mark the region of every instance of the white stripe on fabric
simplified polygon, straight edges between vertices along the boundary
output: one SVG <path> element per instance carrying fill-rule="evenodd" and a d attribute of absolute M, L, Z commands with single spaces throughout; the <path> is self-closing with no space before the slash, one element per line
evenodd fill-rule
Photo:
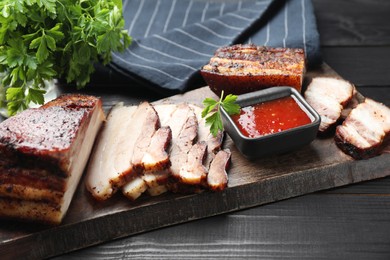
<path fill-rule="evenodd" d="M 202 28 L 207 31 L 216 36 L 223 39 L 229 39 L 229 40 L 235 37 L 233 36 L 226 36 L 219 34 L 207 27 L 199 23 L 195 23 L 194 25 L 195 25 Z"/>
<path fill-rule="evenodd" d="M 209 2 L 206 2 L 206 4 L 202 12 L 201 21 L 202 22 L 204 22 L 205 21 L 206 13 L 209 7 Z"/>
<path fill-rule="evenodd" d="M 199 52 L 185 46 L 177 43 L 166 38 L 161 36 L 162 35 L 154 35 L 155 38 L 159 39 L 168 43 L 172 45 L 188 51 L 193 53 L 199 55 L 206 57 L 210 57 L 212 55 L 208 54 Z"/>
<path fill-rule="evenodd" d="M 132 34 L 132 30 L 136 21 L 137 21 L 143 7 L 144 3 L 142 0 L 140 3 L 140 5 L 138 5 L 138 8 L 136 13 L 133 19 L 132 18 L 132 23 L 130 25 L 128 30 L 128 34 L 130 35 Z"/>
<path fill-rule="evenodd" d="M 174 30 L 179 32 L 187 36 L 196 41 L 203 43 L 205 45 L 211 46 L 214 47 L 220 47 L 220 45 L 217 45 L 210 42 L 205 41 L 196 36 L 193 35 L 181 29 L 177 28 L 175 29 Z"/>
<path fill-rule="evenodd" d="M 156 4 L 148 25 L 145 31 L 144 37 L 146 38 L 147 37 L 152 26 L 158 10 L 161 2 L 159 1 L 161 0 L 158 0 Z"/>
<path fill-rule="evenodd" d="M 303 30 L 303 46 L 305 54 L 306 54 L 306 22 L 305 9 L 304 0 L 301 0 L 302 14 L 302 20 L 303 26 L 302 24 L 303 28 L 302 28 Z"/>
<path fill-rule="evenodd" d="M 186 26 L 186 25 L 190 11 L 192 7 L 193 3 L 193 1 L 191 0 L 189 3 L 189 4 L 186 10 L 182 25 L 183 27 Z"/>
<path fill-rule="evenodd" d="M 264 46 L 268 46 L 267 45 L 269 41 L 270 35 L 270 23 L 267 23 L 266 30 L 266 42 L 265 40 Z"/>
<path fill-rule="evenodd" d="M 166 32 L 168 28 L 169 23 L 173 13 L 174 9 L 176 5 L 176 0 L 173 0 L 169 13 L 164 26 L 163 32 Z"/>
<path fill-rule="evenodd" d="M 268 0 L 264 0 L 266 1 L 258 1 L 254 4 L 257 5 L 267 5 L 271 2 Z"/>
<path fill-rule="evenodd" d="M 225 3 L 223 2 L 220 7 L 220 11 L 219 14 L 221 17 L 224 13 Z"/>
<path fill-rule="evenodd" d="M 194 60 L 192 59 L 186 59 L 175 56 L 173 56 L 167 53 L 160 51 L 155 48 L 152 48 L 139 43 L 138 41 L 134 40 L 133 41 L 132 45 L 135 44 L 136 44 L 141 48 L 151 52 L 154 52 L 162 56 L 176 60 L 185 62 L 192 61 Z"/>
<path fill-rule="evenodd" d="M 226 28 L 239 31 L 243 30 L 243 28 L 241 27 L 232 26 L 225 23 L 220 20 L 215 18 L 210 18 L 212 19 L 208 19 L 215 22 L 222 26 L 226 27 Z"/>
<path fill-rule="evenodd" d="M 240 0 L 238 4 L 238 9 L 236 10 L 241 10 L 242 6 L 242 1 Z"/>
<path fill-rule="evenodd" d="M 164 71 L 157 69 L 157 68 L 145 65 L 137 64 L 133 62 L 131 62 L 131 63 L 127 61 L 121 57 L 113 53 L 113 56 L 117 58 L 119 60 L 127 64 L 131 64 L 131 66 L 135 66 L 151 70 L 157 72 L 170 78 L 178 81 L 182 81 L 187 78 L 181 79 L 176 77 Z"/>
<path fill-rule="evenodd" d="M 197 71 L 198 68 L 196 68 L 184 63 L 170 62 L 166 62 L 159 60 L 158 63 L 161 64 L 166 64 L 171 65 L 171 64 L 180 66 L 188 68 L 192 70 L 193 71 Z M 135 57 L 141 60 L 148 62 L 154 63 L 157 61 L 155 60 L 149 59 L 139 55 L 133 52 L 128 48 L 127 50 L 126 48 L 126 52 Z M 131 61 L 134 62 L 134 60 Z"/>
<path fill-rule="evenodd" d="M 288 0 L 285 4 L 284 9 L 284 22 L 285 34 L 283 40 L 283 47 L 286 48 L 286 42 L 288 35 Z"/>
<path fill-rule="evenodd" d="M 229 13 L 226 15 L 232 16 L 236 18 L 244 20 L 249 22 L 253 21 L 253 19 L 242 16 L 235 13 Z M 256 13 L 258 13 L 257 10 Z"/>

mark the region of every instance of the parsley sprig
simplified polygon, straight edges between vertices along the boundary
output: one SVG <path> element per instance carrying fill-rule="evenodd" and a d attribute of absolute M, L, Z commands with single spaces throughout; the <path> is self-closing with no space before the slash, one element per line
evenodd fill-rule
<path fill-rule="evenodd" d="M 6 106 L 10 115 L 27 108 L 30 102 L 40 104 L 44 103 L 45 81 L 60 78 L 64 79 L 69 83 L 75 83 L 79 89 L 83 87 L 90 81 L 90 76 L 94 69 L 94 63 L 99 62 L 106 64 L 111 60 L 111 51 L 123 51 L 131 42 L 131 38 L 123 28 L 125 23 L 122 12 L 122 0 L 0 0 L 0 77 L 1 81 L 0 88 L 0 97 L 4 97 L 0 102 L 0 106 Z"/>
<path fill-rule="evenodd" d="M 240 110 L 240 106 L 236 102 L 237 96 L 232 94 L 228 94 L 224 99 L 224 91 L 222 91 L 219 101 L 212 98 L 207 98 L 203 100 L 204 108 L 202 112 L 202 118 L 206 118 L 206 124 L 210 127 L 210 131 L 215 137 L 219 131 L 223 131 L 224 129 L 220 110 L 222 106 L 229 115 L 239 114 Z"/>

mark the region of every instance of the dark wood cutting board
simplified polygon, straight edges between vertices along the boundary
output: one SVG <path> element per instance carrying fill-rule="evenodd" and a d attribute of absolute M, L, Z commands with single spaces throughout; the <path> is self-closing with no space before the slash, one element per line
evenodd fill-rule
<path fill-rule="evenodd" d="M 119 238 L 171 225 L 260 205 L 313 192 L 390 175 L 390 145 L 386 148 L 386 152 L 376 157 L 366 160 L 355 161 L 338 149 L 335 144 L 332 137 L 313 140 L 311 144 L 296 151 L 276 156 L 267 157 L 254 161 L 248 161 L 237 150 L 228 136 L 224 145 L 232 150 L 232 161 L 229 173 L 229 184 L 226 190 L 218 193 L 206 192 L 199 194 L 182 195 L 169 193 L 155 197 L 143 196 L 132 203 L 119 193 L 104 203 L 95 201 L 85 189 L 83 180 L 80 184 L 65 218 L 61 226 L 51 227 L 5 220 L 0 220 L 0 255 L 2 259 L 14 259 L 23 258 L 34 259 L 45 258 Z M 157 103 L 187 102 L 198 104 L 206 97 L 213 96 L 208 87 L 199 89 L 158 101 Z M 333 70 L 325 65 L 315 71 L 309 71 L 306 75 L 305 84 L 314 76 L 338 76 Z"/>

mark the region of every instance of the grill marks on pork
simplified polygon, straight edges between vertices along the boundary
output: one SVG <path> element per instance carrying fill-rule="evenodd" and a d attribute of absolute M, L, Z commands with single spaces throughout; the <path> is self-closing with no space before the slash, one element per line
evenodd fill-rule
<path fill-rule="evenodd" d="M 150 146 L 150 144 L 160 144 L 165 147 L 168 140 L 156 140 L 160 137 L 170 138 L 169 134 L 161 132 L 153 139 L 160 126 L 159 118 L 153 107 L 147 102 L 143 102 L 137 106 L 123 106 L 123 104 L 118 104 L 111 110 L 101 134 L 100 139 L 95 148 L 87 173 L 86 187 L 97 200 L 104 200 L 110 197 L 120 188 L 130 181 L 137 177 L 139 173 L 143 171 L 144 166 L 143 161 L 145 154 L 151 154 L 152 150 L 160 151 L 163 149 Z M 167 167 L 169 163 L 164 156 L 161 161 L 155 161 L 153 164 L 160 168 Z M 149 168 L 153 167 L 152 162 L 149 162 Z"/>
<path fill-rule="evenodd" d="M 63 95 L 39 108 L 27 110 L 0 123 L 0 215 L 5 216 L 37 221 L 53 224 L 59 224 L 66 213 L 73 195 L 86 164 L 96 136 L 105 116 L 103 112 L 101 100 L 95 97 L 83 95 Z"/>
<path fill-rule="evenodd" d="M 342 125 L 338 126 L 336 129 L 335 139 L 336 143 L 340 149 L 351 156 L 356 159 L 363 159 L 373 157 L 379 153 L 388 139 L 390 134 L 390 109 L 384 105 L 366 97 L 364 102 L 357 105 L 357 107 L 353 109 L 345 120 Z"/>
<path fill-rule="evenodd" d="M 319 132 L 323 134 L 333 129 L 342 117 L 343 109 L 347 107 L 349 103 L 354 97 L 355 89 L 353 85 L 345 80 L 333 78 L 321 77 L 315 77 L 308 86 L 304 94 L 306 100 L 318 113 L 321 117 L 321 121 L 319 129 Z"/>

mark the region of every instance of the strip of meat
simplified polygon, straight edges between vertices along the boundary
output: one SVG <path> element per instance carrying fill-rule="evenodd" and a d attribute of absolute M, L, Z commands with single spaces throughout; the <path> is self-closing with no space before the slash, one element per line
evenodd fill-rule
<path fill-rule="evenodd" d="M 229 162 L 231 157 L 231 153 L 229 149 L 225 149 L 218 152 L 215 157 L 213 161 L 211 162 L 209 172 L 207 178 L 207 183 L 210 189 L 216 191 L 220 191 L 226 188 L 228 183 L 228 176 L 226 171 L 229 166 Z"/>
<path fill-rule="evenodd" d="M 123 194 L 130 199 L 134 200 L 140 196 L 146 190 L 153 194 L 161 193 L 163 191 L 159 186 L 157 190 L 158 183 L 169 178 L 169 171 L 166 170 L 170 165 L 169 155 L 166 149 L 169 147 L 171 139 L 171 131 L 169 127 L 161 127 L 155 132 L 150 141 L 150 143 L 142 157 L 140 164 L 142 167 L 142 171 L 138 173 L 141 175 L 135 178 L 125 185 L 122 189 Z"/>
<path fill-rule="evenodd" d="M 164 109 L 166 105 L 159 106 L 155 106 L 158 113 L 162 122 L 163 122 L 172 129 L 172 143 L 170 151 L 169 150 L 170 155 L 171 165 L 170 170 L 173 177 L 179 180 L 180 178 L 180 170 L 182 166 L 186 163 L 187 159 L 187 155 L 194 143 L 197 136 L 198 128 L 198 124 L 195 113 L 193 111 L 187 104 L 181 103 L 174 108 L 166 109 L 171 111 L 171 113 L 167 113 Z"/>
<path fill-rule="evenodd" d="M 347 81 L 341 79 L 333 78 L 321 77 L 317 77 L 312 79 L 305 92 L 305 98 L 308 103 L 318 112 L 321 117 L 321 121 L 319 131 L 322 135 L 334 127 L 335 127 L 341 118 L 343 109 L 346 107 L 354 95 L 354 86 Z"/>
<path fill-rule="evenodd" d="M 207 146 L 206 142 L 202 141 L 197 143 L 193 145 L 188 153 L 186 162 L 182 166 L 179 173 L 179 180 L 181 183 L 193 185 L 198 185 L 202 183 L 206 178 L 208 173 L 206 168 L 203 163 L 205 158 L 207 155 Z"/>
<path fill-rule="evenodd" d="M 148 147 L 152 137 L 159 125 L 159 119 L 155 110 L 148 102 L 143 102 L 137 106 L 123 106 L 123 104 L 119 104 L 114 107 L 109 114 L 98 143 L 94 150 L 87 172 L 86 187 L 97 200 L 104 200 L 112 196 L 116 191 L 130 180 L 132 180 L 141 166 L 140 160 Z"/>
<path fill-rule="evenodd" d="M 390 134 L 390 109 L 384 105 L 366 97 L 364 102 L 359 104 L 355 109 L 353 109 L 345 120 L 342 125 L 338 126 L 336 129 L 335 139 L 336 143 L 340 149 L 351 156 L 356 159 L 363 159 L 372 157 L 380 153 L 381 149 L 386 142 Z"/>
<path fill-rule="evenodd" d="M 163 170 L 170 166 L 170 162 L 169 155 L 167 151 L 171 143 L 172 137 L 172 132 L 170 127 L 161 127 L 156 131 L 151 139 L 149 146 L 143 155 L 141 162 L 142 167 L 144 172 L 147 171 L 158 171 Z"/>
<path fill-rule="evenodd" d="M 0 216 L 13 217 L 53 224 L 59 224 L 62 220 L 67 211 L 74 193 L 88 160 L 96 136 L 105 117 L 100 99 L 95 97 L 83 95 L 63 95 L 39 108 L 27 110 L 0 123 L 0 174 Z"/>

